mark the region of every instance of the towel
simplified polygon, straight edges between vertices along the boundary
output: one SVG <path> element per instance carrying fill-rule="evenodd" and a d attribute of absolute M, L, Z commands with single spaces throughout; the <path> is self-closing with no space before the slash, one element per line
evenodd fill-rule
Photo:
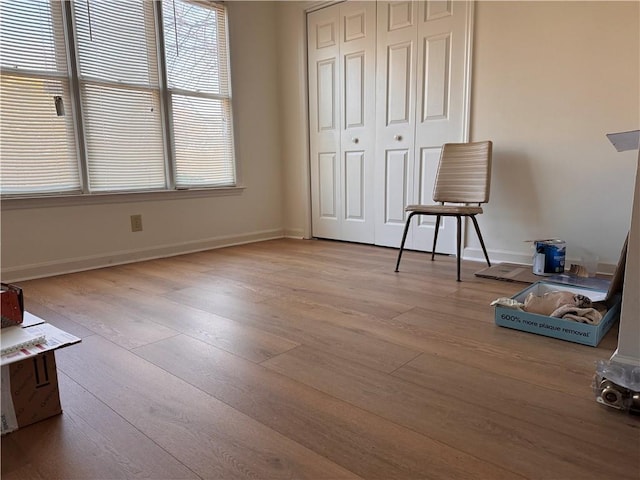
<path fill-rule="evenodd" d="M 559 308 L 567 305 L 579 308 L 592 308 L 592 301 L 586 296 L 566 291 L 553 291 L 545 293 L 541 296 L 536 295 L 531 291 L 525 299 L 523 309 L 528 312 L 542 315 L 549 316 Z"/>
<path fill-rule="evenodd" d="M 593 325 L 599 325 L 599 324 L 603 317 L 599 311 L 592 307 L 586 308 L 581 308 L 570 305 L 563 305 L 554 311 L 550 316 Z"/>

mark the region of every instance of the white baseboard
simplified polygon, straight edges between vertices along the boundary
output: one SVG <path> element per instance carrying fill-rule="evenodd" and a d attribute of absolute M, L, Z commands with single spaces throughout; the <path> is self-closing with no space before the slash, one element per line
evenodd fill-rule
<path fill-rule="evenodd" d="M 488 253 L 491 263 L 510 263 L 528 265 L 532 265 L 532 257 L 520 253 L 497 250 L 488 250 Z M 485 262 L 484 254 L 481 248 L 472 248 L 468 247 L 463 249 L 463 259 L 472 261 Z"/>
<path fill-rule="evenodd" d="M 507 263 L 511 263 L 525 265 L 532 265 L 532 254 L 528 255 L 514 252 L 497 250 L 488 250 L 489 257 L 492 264 Z M 485 262 L 484 255 L 481 248 L 472 248 L 466 247 L 463 252 L 463 259 L 472 261 Z M 598 273 L 607 275 L 611 275 L 615 272 L 616 266 L 615 264 L 598 263 Z M 580 264 L 579 259 L 568 257 L 565 262 L 567 270 L 571 264 Z"/>
<path fill-rule="evenodd" d="M 285 237 L 283 230 L 275 229 L 239 235 L 230 235 L 174 244 L 155 246 L 147 248 L 109 252 L 90 256 L 70 258 L 34 264 L 6 268 L 2 269 L 2 282 L 14 282 L 82 271 L 122 264 L 167 257 L 207 250 L 274 239 Z"/>
<path fill-rule="evenodd" d="M 302 239 L 306 238 L 305 235 L 304 229 L 285 229 L 284 232 L 284 237 L 287 238 L 298 239 Z"/>

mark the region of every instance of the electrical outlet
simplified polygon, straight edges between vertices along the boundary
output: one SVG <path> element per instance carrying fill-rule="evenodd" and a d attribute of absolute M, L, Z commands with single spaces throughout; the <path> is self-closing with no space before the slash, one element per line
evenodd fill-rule
<path fill-rule="evenodd" d="M 131 226 L 131 231 L 134 232 L 139 232 L 143 230 L 142 219 L 142 215 L 138 214 L 139 215 L 132 215 L 130 216 Z"/>

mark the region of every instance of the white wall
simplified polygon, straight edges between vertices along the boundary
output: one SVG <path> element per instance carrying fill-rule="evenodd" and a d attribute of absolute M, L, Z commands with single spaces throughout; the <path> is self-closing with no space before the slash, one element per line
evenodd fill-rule
<path fill-rule="evenodd" d="M 8 281 L 181 252 L 283 235 L 283 171 L 280 153 L 280 132 L 278 118 L 276 20 L 276 6 L 270 2 L 229 2 L 229 30 L 232 60 L 232 80 L 236 152 L 239 163 L 241 184 L 247 187 L 238 195 L 143 201 L 135 198 L 124 203 L 19 209 L 8 209 L 8 202 L 2 203 L 2 279 Z M 142 214 L 144 231 L 136 233 L 130 232 L 130 214 Z"/>
<path fill-rule="evenodd" d="M 491 201 L 479 219 L 491 257 L 497 260 L 529 261 L 531 252 L 523 239 L 554 236 L 568 241 L 570 258 L 584 248 L 600 256 L 603 271 L 615 265 L 630 222 L 632 190 L 637 160 L 633 152 L 617 153 L 604 137 L 607 132 L 640 128 L 640 4 L 636 2 L 483 2 L 476 2 L 474 65 L 472 84 L 471 140 L 494 139 L 494 165 Z M 2 276 L 7 280 L 263 238 L 286 235 L 306 236 L 310 235 L 307 134 L 305 9 L 316 2 L 233 2 L 229 4 L 236 144 L 242 183 L 247 188 L 239 195 L 207 198 L 12 210 L 2 209 Z M 143 213 L 144 232 L 130 233 L 129 214 Z M 465 256 L 479 258 L 475 237 L 471 234 Z"/>
<path fill-rule="evenodd" d="M 283 170 L 284 192 L 284 226 L 286 235 L 296 237 L 309 237 L 311 233 L 310 224 L 310 193 L 308 161 L 309 146 L 308 141 L 308 113 L 306 100 L 307 90 L 306 59 L 306 18 L 303 10 L 309 7 L 310 3 L 301 1 L 277 1 L 277 19 L 280 84 L 280 105 L 281 145 L 283 158 L 286 163 Z"/>
<path fill-rule="evenodd" d="M 617 153 L 606 137 L 606 132 L 640 129 L 640 2 L 478 2 L 476 6 L 471 116 L 471 137 L 475 140 L 489 138 L 494 141 L 494 163 L 491 201 L 479 219 L 488 249 L 507 258 L 530 257 L 530 251 L 522 240 L 534 238 L 560 238 L 568 242 L 567 257 L 578 257 L 584 249 L 596 253 L 603 264 L 615 264 L 629 227 L 637 152 Z M 479 246 L 471 234 L 470 251 Z"/>

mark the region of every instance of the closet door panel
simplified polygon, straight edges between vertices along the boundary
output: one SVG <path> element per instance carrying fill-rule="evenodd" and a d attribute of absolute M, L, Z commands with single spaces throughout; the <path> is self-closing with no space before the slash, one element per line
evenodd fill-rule
<path fill-rule="evenodd" d="M 308 16 L 308 54 L 310 153 L 311 203 L 313 235 L 326 238 L 341 239 L 341 214 L 342 208 L 340 166 L 341 151 L 340 146 L 340 92 L 339 9 L 335 7 L 314 12 Z"/>
<path fill-rule="evenodd" d="M 385 2 L 383 7 L 387 11 L 381 11 L 382 15 L 385 15 L 386 25 L 381 28 L 386 28 L 387 32 L 408 28 L 412 28 L 415 24 L 415 11 L 416 4 L 412 1 L 395 1 L 391 2 Z"/>
<path fill-rule="evenodd" d="M 347 220 L 361 222 L 365 220 L 365 200 L 364 196 L 365 192 L 365 156 L 363 151 L 359 152 L 353 151 L 345 154 L 345 183 L 346 187 L 345 196 L 345 216 Z"/>
<path fill-rule="evenodd" d="M 335 82 L 337 77 L 335 60 L 334 58 L 323 60 L 318 62 L 316 67 L 317 73 L 317 102 L 316 109 L 318 117 L 318 133 L 325 131 L 331 132 L 336 129 L 337 119 L 335 106 L 336 90 Z"/>
<path fill-rule="evenodd" d="M 341 239 L 351 241 L 374 244 L 374 196 L 373 179 L 375 151 L 375 92 L 376 6 L 375 2 L 345 2 L 340 5 L 340 53 L 342 69 L 340 86 L 341 94 L 341 126 L 340 144 L 342 152 L 341 177 L 342 186 Z"/>
<path fill-rule="evenodd" d="M 319 197 L 318 199 L 319 207 L 319 218 L 335 221 L 337 218 L 337 207 L 339 191 L 339 186 L 337 171 L 337 155 L 334 153 L 320 153 L 318 159 L 318 182 L 317 189 Z"/>
<path fill-rule="evenodd" d="M 399 246 L 406 217 L 404 207 L 413 196 L 414 184 L 411 180 L 414 174 L 415 100 L 416 76 L 417 5 L 413 2 L 392 1 L 378 3 L 378 39 L 376 101 L 377 110 L 376 147 L 377 154 L 375 175 L 376 203 L 375 244 L 387 246 Z M 409 238 L 408 248 L 412 248 L 412 242 Z"/>
<path fill-rule="evenodd" d="M 369 243 L 374 243 L 373 189 L 373 175 L 375 148 L 375 68 L 376 2 L 344 2 L 308 14 L 308 54 L 311 194 L 312 234 L 317 237 Z"/>
<path fill-rule="evenodd" d="M 385 224 L 390 225 L 403 226 L 405 219 L 404 207 L 407 201 L 408 170 L 410 154 L 408 149 L 401 149 L 399 150 L 388 150 L 385 155 L 385 177 L 384 181 L 385 185 L 384 194 L 384 218 Z"/>
<path fill-rule="evenodd" d="M 461 142 L 467 140 L 470 52 L 471 46 L 470 25 L 473 6 L 472 2 L 452 1 L 430 1 L 423 4 L 418 26 L 419 42 L 418 65 L 418 101 L 422 110 L 416 125 L 417 138 L 422 146 L 427 145 L 431 146 L 451 142 Z"/>
<path fill-rule="evenodd" d="M 364 85 L 365 75 L 364 69 L 365 63 L 364 52 L 359 52 L 345 57 L 345 100 L 344 104 L 345 114 L 345 127 L 348 129 L 364 126 L 365 116 L 364 108 L 365 84 Z"/>
<path fill-rule="evenodd" d="M 470 24 L 473 6 L 471 2 L 451 1 L 428 1 L 419 4 L 418 21 L 417 99 L 418 109 L 416 120 L 416 169 L 419 173 L 414 177 L 414 187 L 420 202 L 432 203 L 433 184 L 441 147 L 444 143 L 467 141 L 469 75 L 471 38 Z M 436 251 L 440 253 L 456 254 L 456 218 L 444 218 L 441 223 Z M 421 219 L 419 227 L 412 231 L 412 241 L 422 249 L 431 249 L 435 224 L 434 219 L 428 218 Z"/>
<path fill-rule="evenodd" d="M 412 95 L 410 93 L 411 88 L 412 58 L 412 49 L 413 45 L 410 41 L 402 44 L 394 45 L 388 47 L 386 75 L 387 73 L 386 106 L 386 111 L 387 115 L 386 126 L 401 124 L 410 124 L 411 120 L 410 116 L 412 111 L 411 106 Z"/>
<path fill-rule="evenodd" d="M 432 120 L 443 120 L 447 118 L 449 105 L 450 63 L 449 65 L 450 45 L 451 35 L 445 35 L 425 39 L 423 64 L 425 65 L 425 70 L 423 74 L 422 93 L 421 120 L 423 123 Z"/>

